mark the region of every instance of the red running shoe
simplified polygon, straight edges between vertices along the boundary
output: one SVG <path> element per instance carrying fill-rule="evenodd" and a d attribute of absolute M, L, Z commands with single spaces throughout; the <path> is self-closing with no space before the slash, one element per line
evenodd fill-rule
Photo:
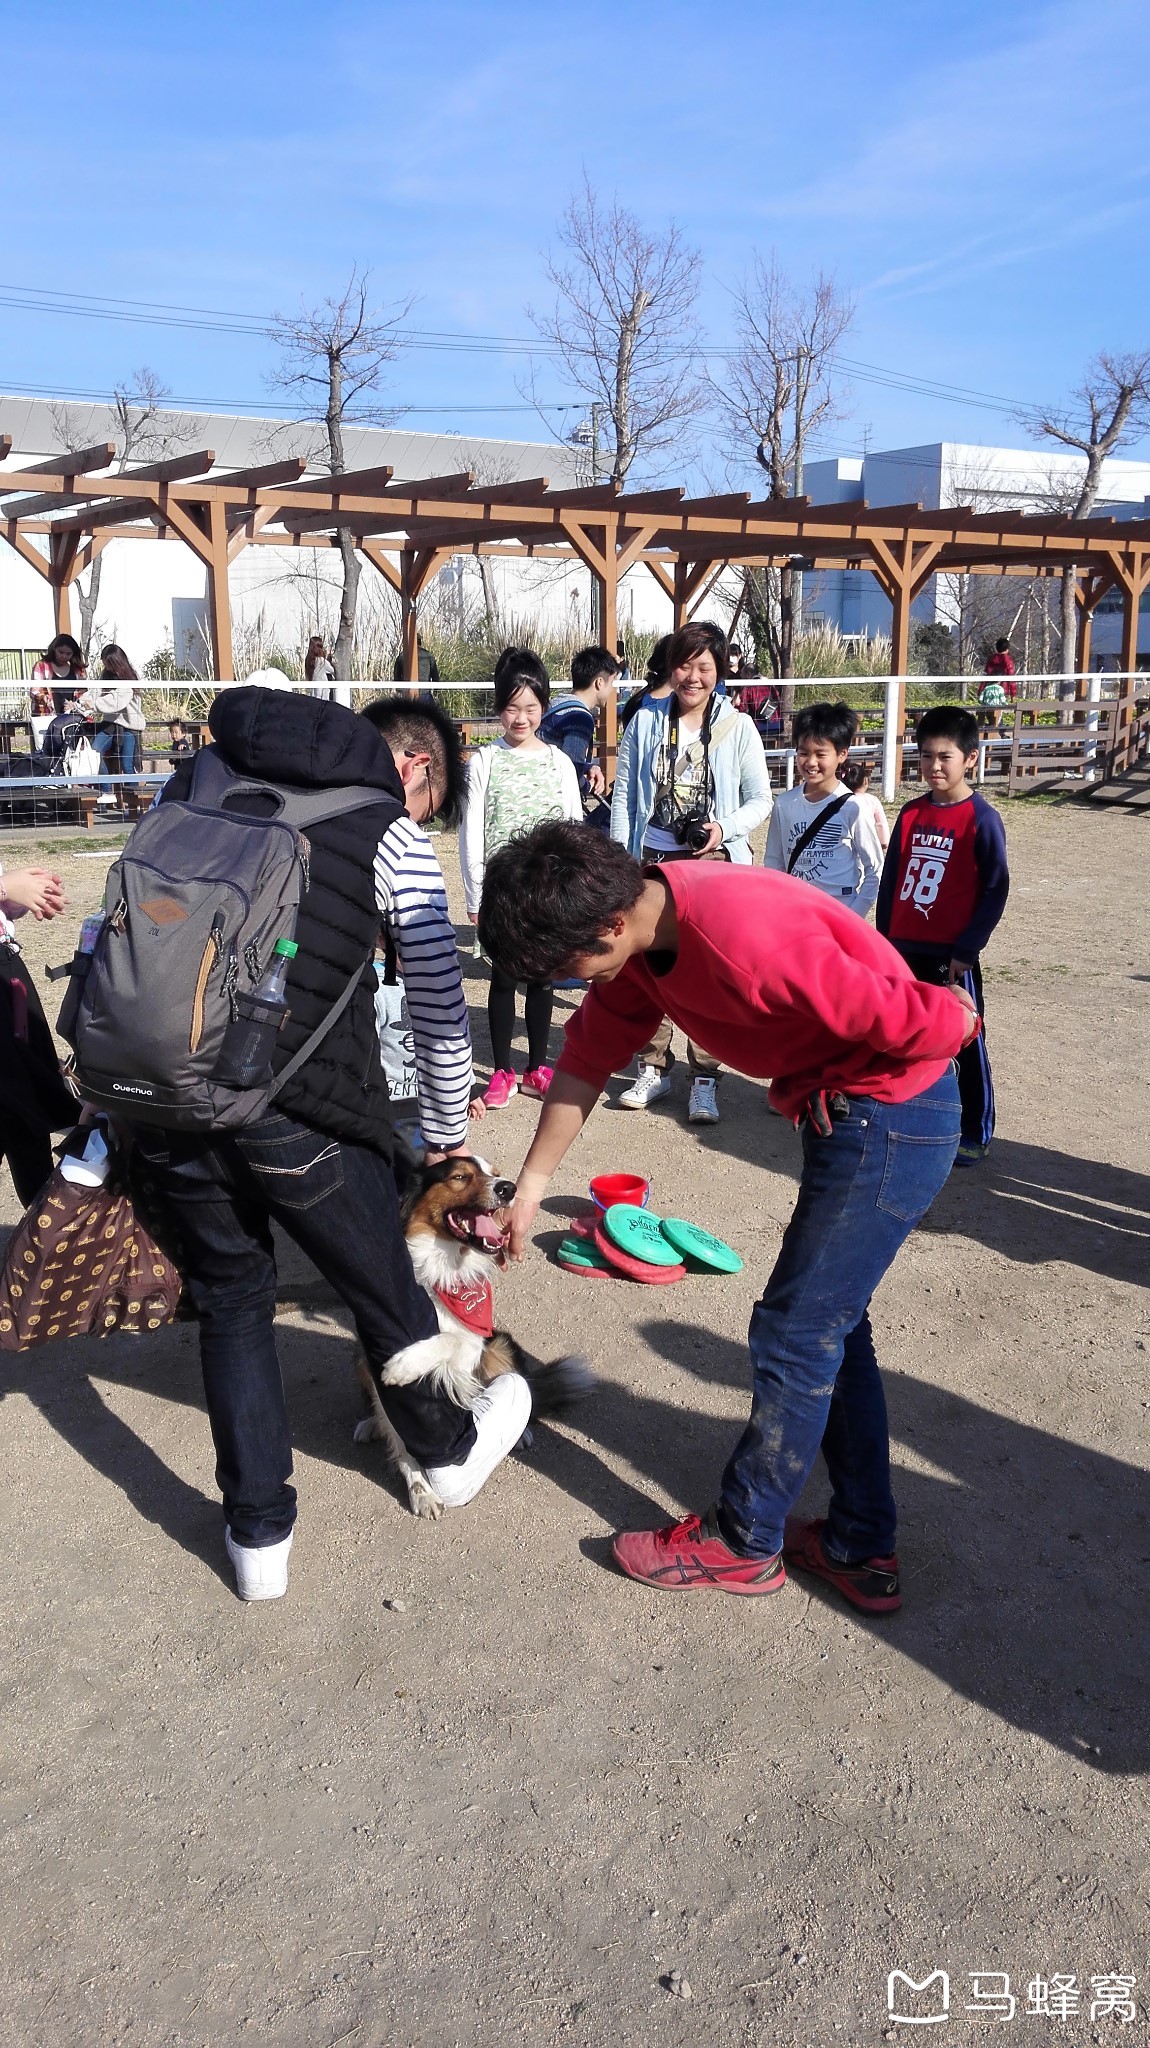
<path fill-rule="evenodd" d="M 874 1557 L 853 1563 L 840 1563 L 828 1557 L 823 1547 L 821 1535 L 826 1519 L 807 1520 L 790 1515 L 785 1522 L 783 1557 L 790 1568 L 815 1573 L 838 1590 L 852 1606 L 864 1612 L 879 1614 L 893 1613 L 901 1607 L 898 1554 Z"/>
<path fill-rule="evenodd" d="M 781 1556 L 747 1557 L 733 1552 L 719 1533 L 715 1509 L 711 1506 L 702 1517 L 693 1514 L 679 1522 L 653 1531 L 622 1532 L 613 1539 L 612 1548 L 616 1564 L 626 1576 L 662 1590 L 711 1589 L 739 1595 L 760 1596 L 775 1593 L 785 1585 L 786 1576 Z"/>

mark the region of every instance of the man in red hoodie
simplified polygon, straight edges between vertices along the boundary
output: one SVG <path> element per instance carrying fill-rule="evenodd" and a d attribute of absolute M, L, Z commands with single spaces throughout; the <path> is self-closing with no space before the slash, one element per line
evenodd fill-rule
<path fill-rule="evenodd" d="M 886 1406 L 868 1315 L 870 1297 L 905 1239 L 947 1181 L 961 1129 L 954 1057 L 980 1028 L 974 1006 L 961 991 L 919 983 L 888 941 L 832 899 L 777 871 L 689 861 L 643 870 L 623 848 L 565 823 L 548 823 L 509 844 L 488 865 L 479 920 L 480 941 L 495 965 L 519 981 L 579 975 L 592 985 L 573 1019 L 518 1182 L 510 1246 L 517 1258 L 549 1181 L 613 1073 L 625 1068 L 664 1014 L 726 1064 L 752 1077 L 771 1078 L 770 1101 L 802 1129 L 804 1163 L 796 1207 L 749 1332 L 755 1387 L 750 1420 L 727 1466 L 715 1506 L 660 1530 L 621 1533 L 614 1540 L 614 1558 L 626 1575 L 663 1589 L 711 1588 L 743 1595 L 771 1594 L 785 1584 L 785 1564 L 818 1574 L 864 1612 L 887 1613 L 900 1605 Z M 821 1447 L 832 1485 L 828 1515 L 812 1522 L 790 1515 Z"/>

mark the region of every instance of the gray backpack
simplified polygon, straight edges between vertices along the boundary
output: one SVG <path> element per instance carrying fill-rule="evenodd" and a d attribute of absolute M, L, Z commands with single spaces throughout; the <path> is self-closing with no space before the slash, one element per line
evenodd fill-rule
<path fill-rule="evenodd" d="M 187 798 L 158 804 L 140 821 L 108 875 L 102 925 L 91 951 L 75 955 L 57 1029 L 74 1050 L 72 1076 L 83 1099 L 143 1124 L 193 1131 L 242 1127 L 261 1116 L 285 1083 L 314 1052 L 349 1004 L 363 972 L 362 964 L 310 1037 L 274 1079 L 271 1064 L 285 1008 L 261 1003 L 256 992 L 271 966 L 277 941 L 293 939 L 300 901 L 308 886 L 308 828 L 358 809 L 389 802 L 387 791 L 359 786 L 303 792 L 236 774 L 211 745 L 197 754 Z M 241 792 L 276 799 L 275 813 L 259 815 L 222 806 Z"/>

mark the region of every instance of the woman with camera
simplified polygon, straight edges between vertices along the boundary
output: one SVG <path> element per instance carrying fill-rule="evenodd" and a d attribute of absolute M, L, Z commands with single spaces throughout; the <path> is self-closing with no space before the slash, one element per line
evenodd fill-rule
<path fill-rule="evenodd" d="M 685 859 L 722 859 L 751 866 L 750 834 L 770 816 L 771 792 L 763 745 L 752 720 L 715 693 L 728 665 L 725 634 L 711 622 L 684 625 L 672 638 L 667 655 L 667 674 L 673 690 L 665 701 L 646 699 L 627 727 L 620 744 L 612 807 L 611 836 L 649 866 Z M 670 1091 L 672 1025 L 666 1019 L 638 1057 L 638 1077 L 619 1099 L 624 1108 L 647 1108 Z M 692 1078 L 688 1121 L 698 1124 L 718 1123 L 717 1082 L 721 1067 L 710 1054 L 688 1042 L 688 1062 Z"/>

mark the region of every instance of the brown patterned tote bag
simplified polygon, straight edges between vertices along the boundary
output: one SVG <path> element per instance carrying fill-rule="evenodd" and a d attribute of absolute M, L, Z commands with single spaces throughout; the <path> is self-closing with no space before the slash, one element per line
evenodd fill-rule
<path fill-rule="evenodd" d="M 27 1212 L 9 1242 L 0 1282 L 0 1350 L 21 1352 L 60 1338 L 153 1330 L 172 1320 L 181 1291 L 180 1275 L 136 1219 L 129 1197 L 110 1183 L 92 1189 L 68 1182 L 58 1168 Z"/>

